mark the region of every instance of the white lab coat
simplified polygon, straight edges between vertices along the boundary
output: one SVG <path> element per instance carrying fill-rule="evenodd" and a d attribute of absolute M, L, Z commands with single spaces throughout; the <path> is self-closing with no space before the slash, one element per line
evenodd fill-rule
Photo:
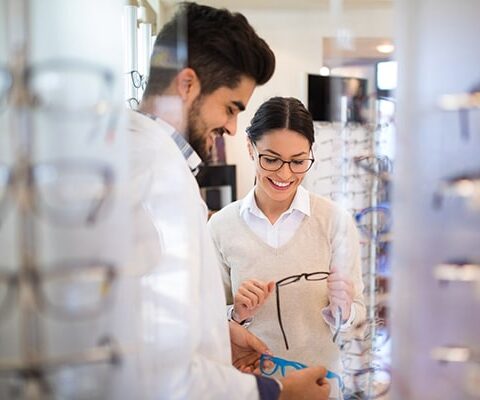
<path fill-rule="evenodd" d="M 197 183 L 180 151 L 170 136 L 173 128 L 162 121 L 155 121 L 134 111 L 128 111 L 128 127 L 130 134 L 132 188 L 130 193 L 135 205 L 134 227 L 135 233 L 135 254 L 132 267 L 143 274 L 137 301 L 139 302 L 139 336 L 142 342 L 140 356 L 146 397 L 154 399 L 183 399 L 194 400 L 217 399 L 259 399 L 255 376 L 241 373 L 231 365 L 230 343 L 225 308 L 226 304 L 220 272 L 213 245 L 206 227 L 207 209 L 201 197 Z"/>

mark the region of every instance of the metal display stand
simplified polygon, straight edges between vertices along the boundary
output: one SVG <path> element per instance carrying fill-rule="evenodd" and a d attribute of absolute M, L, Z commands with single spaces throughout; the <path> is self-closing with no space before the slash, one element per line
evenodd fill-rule
<path fill-rule="evenodd" d="M 380 153 L 386 141 L 393 141 L 393 122 L 376 118 L 372 123 L 366 124 L 343 122 L 315 122 L 315 142 L 313 148 L 315 159 L 314 166 L 305 179 L 305 187 L 315 193 L 326 197 L 338 203 L 355 217 L 361 236 L 362 272 L 365 288 L 364 293 L 367 309 L 367 320 L 359 323 L 355 330 L 354 334 L 342 339 L 340 346 L 345 371 L 344 378 L 346 385 L 343 396 L 347 399 L 385 398 L 389 390 L 391 379 L 390 373 L 389 334 L 386 318 L 388 311 L 386 299 L 388 295 L 388 250 L 380 255 L 380 249 L 385 248 L 390 240 L 389 179 L 392 168 L 392 161 L 390 157 Z"/>

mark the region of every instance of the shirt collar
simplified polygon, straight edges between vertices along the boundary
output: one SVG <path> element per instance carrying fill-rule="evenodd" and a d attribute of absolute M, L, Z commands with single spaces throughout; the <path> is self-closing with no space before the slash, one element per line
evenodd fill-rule
<path fill-rule="evenodd" d="M 169 125 L 167 126 L 171 129 L 168 129 L 170 135 L 186 160 L 189 167 L 191 171 L 196 176 L 202 163 L 202 160 L 185 138 L 178 132 L 172 127 Z M 160 123 L 167 124 L 161 118 L 154 115 L 142 112 L 137 110 L 136 111 L 157 122 L 162 122 Z"/>
<path fill-rule="evenodd" d="M 283 213 L 286 214 L 290 213 L 296 210 L 302 213 L 307 216 L 310 216 L 310 200 L 309 193 L 306 189 L 301 186 L 299 186 L 296 193 L 294 198 L 288 210 Z M 244 198 L 241 204 L 240 211 L 241 215 L 247 211 L 261 218 L 265 218 L 264 214 L 259 208 L 255 200 L 254 191 L 255 188 L 252 188 Z"/>

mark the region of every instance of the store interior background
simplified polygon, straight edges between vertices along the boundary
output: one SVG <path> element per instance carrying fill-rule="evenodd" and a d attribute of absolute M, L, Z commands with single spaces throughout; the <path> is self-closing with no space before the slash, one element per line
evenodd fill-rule
<path fill-rule="evenodd" d="M 362 139 L 369 137 L 382 145 L 371 148 L 373 158 L 389 154 L 388 165 L 374 168 L 375 177 L 368 190 L 372 193 L 363 207 L 388 206 L 389 221 L 378 221 L 378 213 L 367 222 L 378 232 L 366 240 L 367 261 L 364 270 L 372 322 L 387 315 L 386 325 L 377 331 L 374 323 L 370 325 L 372 336 L 380 339 L 366 340 L 368 351 L 360 350 L 367 363 L 363 371 L 361 398 L 428 399 L 474 399 L 480 396 L 480 368 L 478 352 L 479 320 L 470 316 L 479 312 L 480 284 L 480 250 L 476 244 L 480 235 L 478 205 L 479 194 L 478 165 L 478 138 L 479 78 L 477 70 L 480 56 L 470 50 L 478 47 L 474 39 L 480 36 L 480 26 L 474 19 L 480 12 L 480 3 L 474 0 L 450 1 L 378 0 L 229 1 L 202 1 L 202 3 L 243 13 L 276 53 L 277 69 L 271 81 L 256 90 L 245 112 L 240 115 L 236 137 L 225 137 L 226 163 L 236 166 L 236 196 L 241 199 L 253 185 L 254 167 L 247 155 L 245 130 L 254 112 L 263 101 L 276 95 L 297 97 L 308 105 L 307 74 L 324 74 L 322 67 L 329 67 L 331 75 L 368 79 L 369 112 Z M 375 65 L 380 60 L 398 61 L 398 84 L 387 110 L 388 129 L 380 129 L 381 138 L 373 127 L 384 122 L 375 97 L 376 88 Z M 159 25 L 170 16 L 176 2 L 172 0 L 149 1 L 145 6 Z M 377 51 L 376 45 L 394 45 L 394 52 L 385 54 Z M 342 175 L 350 173 L 351 159 L 343 165 L 337 165 Z M 322 172 L 317 154 L 317 161 L 310 174 Z M 387 332 L 387 347 L 382 349 L 376 343 L 385 341 L 384 328 Z M 349 127 L 345 132 L 340 126 L 340 135 L 356 133 Z M 379 284 L 378 278 L 387 278 L 388 284 Z M 384 269 L 379 275 L 379 260 Z"/>
<path fill-rule="evenodd" d="M 338 123 L 333 131 L 351 143 L 346 134 L 384 134 L 381 139 L 373 136 L 372 156 L 388 154 L 392 162 L 381 170 L 377 164 L 369 173 L 369 193 L 380 192 L 381 197 L 368 197 L 362 207 L 388 205 L 394 224 L 370 217 L 370 228 L 384 225 L 369 238 L 363 238 L 372 323 L 388 315 L 384 326 L 370 324 L 370 337 L 346 345 L 348 352 L 360 354 L 360 376 L 346 384 L 363 399 L 390 398 L 397 400 L 480 399 L 480 207 L 479 138 L 480 116 L 480 54 L 478 50 L 480 4 L 479 0 L 278 0 L 204 1 L 200 3 L 242 12 L 276 53 L 277 69 L 271 81 L 256 90 L 245 112 L 240 114 L 236 137 L 225 136 L 226 164 L 235 165 L 236 198 L 242 198 L 253 185 L 254 165 L 247 155 L 245 129 L 259 104 L 273 96 L 294 96 L 307 103 L 307 74 L 320 74 L 327 65 L 331 74 L 368 79 L 368 95 L 375 93 L 375 66 L 378 60 L 398 60 L 398 85 L 387 112 L 389 130 L 375 129 L 379 122 L 375 96 L 370 98 L 367 122 L 360 127 Z M 77 59 L 109 69 L 118 78 L 110 89 L 112 110 L 80 119 L 75 107 L 86 98 L 84 87 L 63 85 L 54 98 L 69 100 L 53 106 L 53 112 L 23 103 L 32 89 L 20 73 L 12 81 L 13 95 L 0 85 L 6 98 L 0 98 L 0 139 L 1 172 L 12 165 L 18 174 L 13 183 L 0 174 L 0 251 L 3 265 L 17 273 L 24 286 L 17 301 L 7 303 L 21 312 L 6 313 L 11 323 L 0 322 L 0 366 L 11 372 L 11 365 L 2 363 L 19 357 L 36 365 L 38 356 L 67 354 L 89 348 L 100 360 L 99 370 L 86 368 L 85 375 L 60 370 L 64 398 L 73 398 L 82 386 L 106 392 L 93 398 L 135 398 L 162 386 L 154 368 L 165 360 L 154 355 L 156 332 L 160 331 L 152 311 L 144 320 L 138 309 L 150 311 L 157 300 L 154 281 L 147 281 L 140 296 L 137 284 L 142 274 L 134 274 L 124 265 L 131 241 L 128 196 L 116 196 L 126 191 L 128 147 L 125 130 L 119 128 L 117 137 L 99 134 L 85 141 L 85 125 L 101 123 L 100 134 L 112 121 L 120 128 L 126 99 L 132 107 L 141 97 L 141 89 L 132 87 L 132 69 L 146 77 L 154 35 L 175 11 L 177 0 L 0 0 L 0 27 L 10 34 L 0 36 L 1 73 L 22 72 L 51 59 Z M 84 158 L 113 170 L 117 182 L 105 193 L 104 206 L 95 224 L 77 223 L 67 227 L 49 220 L 49 208 L 33 208 L 38 196 L 26 175 L 38 162 L 62 156 L 69 161 Z M 114 261 L 118 275 L 111 291 L 116 301 L 94 320 L 44 318 L 39 306 L 34 280 L 29 278 L 37 269 L 71 257 Z M 76 181 L 67 176 L 62 183 L 52 183 L 53 191 L 66 187 L 69 197 L 60 208 L 78 200 Z M 1 275 L 0 300 L 14 298 L 7 275 Z M 122 365 L 116 365 L 117 343 L 135 350 L 126 354 Z M 378 53 L 376 45 L 394 44 L 394 53 Z M 82 65 L 54 63 L 53 69 L 72 68 L 82 69 Z M 175 171 L 164 181 L 175 187 Z M 319 155 L 313 173 L 323 172 Z M 349 162 L 338 165 L 343 176 L 345 164 L 353 168 L 351 153 Z M 27 383 L 14 377 L 28 392 L 34 385 Z M 189 209 L 178 215 L 188 225 Z M 45 398 L 32 392 L 23 398 Z M 98 338 L 106 332 L 111 336 L 99 343 Z M 6 15 L 7 3 L 14 12 Z M 33 382 L 35 375 L 22 374 Z M 26 196 L 25 202 L 12 188 Z M 378 260 L 385 269 L 378 273 Z M 31 16 L 23 11 L 31 5 Z"/>

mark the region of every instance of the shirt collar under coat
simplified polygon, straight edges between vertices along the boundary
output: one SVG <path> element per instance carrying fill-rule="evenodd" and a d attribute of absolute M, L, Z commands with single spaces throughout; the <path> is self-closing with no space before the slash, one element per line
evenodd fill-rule
<path fill-rule="evenodd" d="M 151 114 L 141 112 L 137 110 L 140 114 L 144 115 L 158 123 L 162 125 L 164 129 L 168 132 L 181 152 L 187 162 L 190 169 L 194 175 L 197 175 L 199 169 L 202 164 L 202 160 L 185 138 L 170 125 L 159 117 Z"/>
<path fill-rule="evenodd" d="M 292 202 L 290 206 L 286 211 L 282 213 L 282 217 L 284 215 L 290 214 L 295 211 L 298 211 L 302 213 L 307 216 L 310 216 L 310 200 L 309 193 L 306 189 L 301 186 L 298 186 L 296 193 Z M 249 212 L 254 215 L 261 218 L 266 219 L 265 214 L 261 211 L 256 202 L 254 193 L 255 187 L 250 190 L 243 200 L 240 209 L 240 215 L 246 212 Z"/>

